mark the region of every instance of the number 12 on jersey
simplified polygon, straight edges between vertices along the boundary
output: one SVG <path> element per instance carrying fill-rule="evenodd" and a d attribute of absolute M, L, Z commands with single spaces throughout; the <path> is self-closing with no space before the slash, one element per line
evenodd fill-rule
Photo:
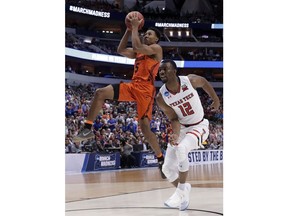
<path fill-rule="evenodd" d="M 178 106 L 181 111 L 182 114 L 185 118 L 185 116 L 194 114 L 194 111 L 193 111 L 190 103 L 189 102 L 185 102 L 187 103 L 184 103 Z"/>

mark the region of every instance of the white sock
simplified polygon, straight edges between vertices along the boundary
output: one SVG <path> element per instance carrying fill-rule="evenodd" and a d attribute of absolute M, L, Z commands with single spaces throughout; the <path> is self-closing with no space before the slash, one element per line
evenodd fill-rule
<path fill-rule="evenodd" d="M 181 184 L 182 183 L 178 183 L 178 188 L 182 190 L 186 189 L 185 188 L 185 183 Z"/>

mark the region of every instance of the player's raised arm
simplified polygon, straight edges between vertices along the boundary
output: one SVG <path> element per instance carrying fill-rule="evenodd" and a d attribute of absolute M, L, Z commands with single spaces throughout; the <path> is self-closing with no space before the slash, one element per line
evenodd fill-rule
<path fill-rule="evenodd" d="M 133 48 L 129 47 L 127 47 L 129 36 L 130 38 L 131 32 L 128 28 L 127 28 L 118 46 L 117 51 L 119 54 L 128 58 L 134 59 L 136 58 L 136 54 L 133 50 Z"/>
<path fill-rule="evenodd" d="M 218 110 L 220 105 L 220 101 L 214 89 L 210 83 L 203 77 L 193 74 L 189 74 L 188 77 L 191 83 L 194 88 L 202 88 L 210 97 L 213 101 L 213 102 L 211 105 L 212 108 L 216 110 Z"/>

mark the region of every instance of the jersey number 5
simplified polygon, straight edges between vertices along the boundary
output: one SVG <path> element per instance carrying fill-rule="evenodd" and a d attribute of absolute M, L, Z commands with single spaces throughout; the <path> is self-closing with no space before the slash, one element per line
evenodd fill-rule
<path fill-rule="evenodd" d="M 181 111 L 183 116 L 185 117 L 185 116 L 194 114 L 194 111 L 193 111 L 190 103 L 188 102 L 187 102 L 183 104 L 178 106 L 179 107 Z"/>

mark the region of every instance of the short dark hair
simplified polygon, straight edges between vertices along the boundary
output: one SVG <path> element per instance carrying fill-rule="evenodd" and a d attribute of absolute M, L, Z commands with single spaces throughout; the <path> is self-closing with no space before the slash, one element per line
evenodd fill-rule
<path fill-rule="evenodd" d="M 171 59 L 164 59 L 160 62 L 163 63 L 170 63 L 175 70 L 177 70 L 177 66 L 175 62 L 176 61 L 174 61 Z"/>
<path fill-rule="evenodd" d="M 159 41 L 161 37 L 161 33 L 160 30 L 154 27 L 150 27 L 146 30 L 151 30 L 155 32 L 156 35 L 159 40 L 157 41 Z"/>

